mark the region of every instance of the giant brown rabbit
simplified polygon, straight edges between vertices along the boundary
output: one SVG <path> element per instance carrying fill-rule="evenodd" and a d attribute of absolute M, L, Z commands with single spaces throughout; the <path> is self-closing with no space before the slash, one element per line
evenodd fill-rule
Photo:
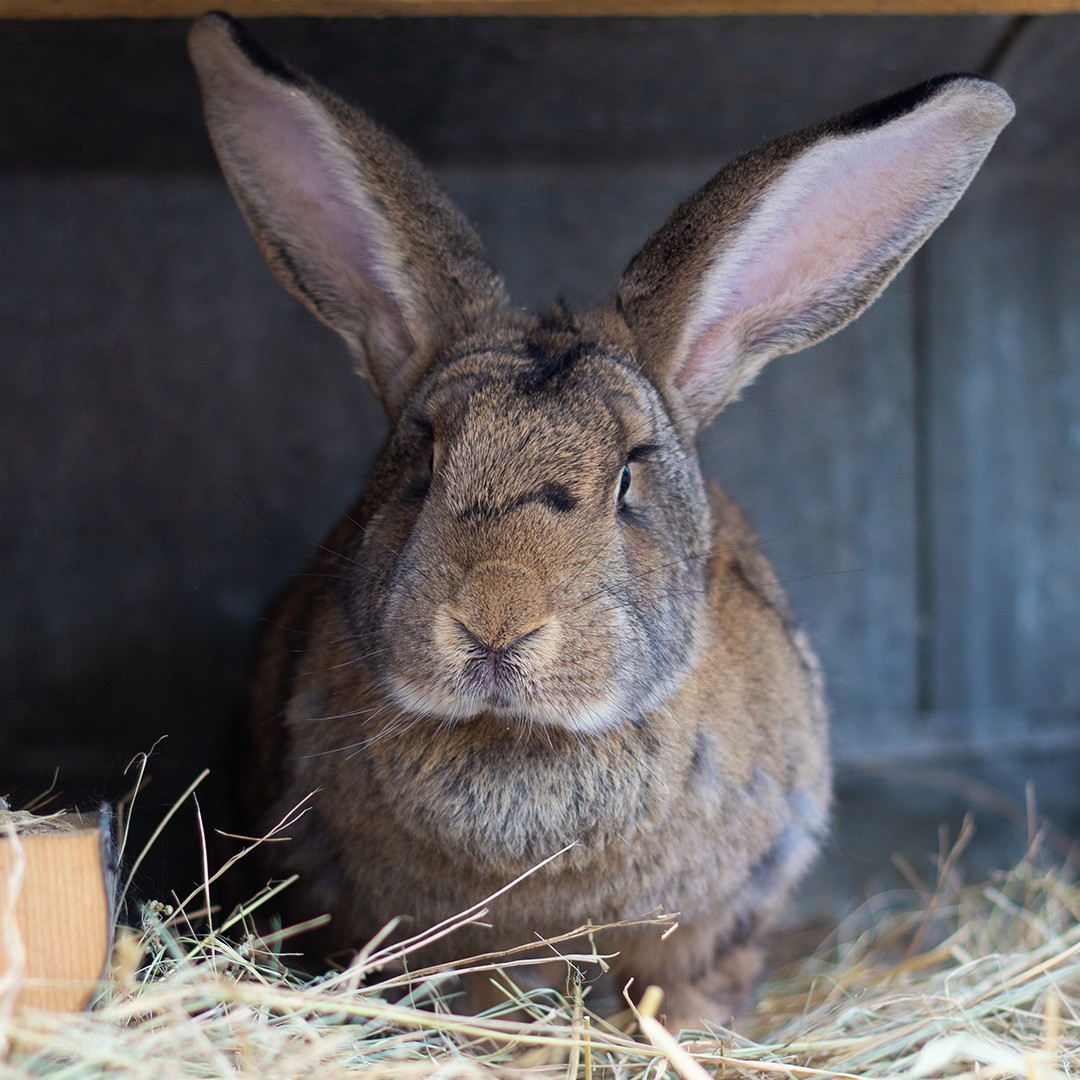
<path fill-rule="evenodd" d="M 360 501 L 330 535 L 310 571 L 282 597 L 261 638 L 237 783 L 254 826 L 266 828 L 314 791 L 289 843 L 265 845 L 267 873 L 300 872 L 293 909 L 310 915 L 329 911 L 338 945 L 358 947 L 395 917 L 414 930 L 440 923 L 566 847 L 565 851 L 494 902 L 486 920 L 433 943 L 424 955 L 432 963 L 525 943 L 584 924 L 626 920 L 660 907 L 679 916 L 675 932 L 639 925 L 606 934 L 618 984 L 661 985 L 672 1027 L 726 1021 L 744 1006 L 759 967 L 757 940 L 812 859 L 828 824 L 830 789 L 827 719 L 818 664 L 739 509 L 703 480 L 694 446 L 699 432 L 772 358 L 799 350 L 839 330 L 869 305 L 956 203 L 1014 110 L 1004 90 L 974 75 L 948 75 L 759 147 L 730 165 L 683 203 L 630 263 L 607 302 L 592 311 L 528 314 L 512 306 L 473 229 L 411 154 L 372 121 L 269 53 L 229 17 L 212 13 L 195 22 L 189 38 L 211 135 L 230 187 L 269 266 L 292 296 L 341 334 L 391 421 L 391 433 Z M 478 1007 L 488 999 L 479 977 L 468 986 Z"/>

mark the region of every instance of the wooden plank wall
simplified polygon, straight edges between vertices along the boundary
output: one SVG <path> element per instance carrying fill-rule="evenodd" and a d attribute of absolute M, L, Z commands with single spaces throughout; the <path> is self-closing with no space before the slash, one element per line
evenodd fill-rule
<path fill-rule="evenodd" d="M 733 155 L 762 139 L 946 70 L 994 67 L 1020 112 L 956 214 L 858 324 L 803 356 L 779 362 L 702 439 L 707 466 L 746 506 L 822 655 L 829 679 L 838 763 L 838 827 L 820 893 L 824 904 L 884 872 L 893 849 L 925 868 L 938 823 L 978 809 L 984 864 L 1015 857 L 1022 842 L 1024 783 L 1031 778 L 1062 839 L 1080 830 L 1080 251 L 1079 18 L 996 19 L 491 20 L 278 21 L 258 27 L 270 44 L 402 133 L 432 165 L 480 230 L 520 302 L 536 306 L 559 294 L 580 305 L 604 295 L 631 254 L 679 200 Z M 123 790 L 122 764 L 162 734 L 157 801 L 165 803 L 219 750 L 240 694 L 257 613 L 354 493 L 385 428 L 335 340 L 282 295 L 261 266 L 208 152 L 182 47 L 182 22 L 0 23 L 0 462 L 0 619 L 5 647 L 0 656 L 1 790 L 29 796 L 61 766 L 63 787 L 85 797 Z"/>

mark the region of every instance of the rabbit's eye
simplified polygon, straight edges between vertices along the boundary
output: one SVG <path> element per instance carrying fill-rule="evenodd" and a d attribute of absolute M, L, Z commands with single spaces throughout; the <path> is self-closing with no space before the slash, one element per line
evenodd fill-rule
<path fill-rule="evenodd" d="M 650 458 L 659 448 L 656 444 L 642 443 L 633 447 L 627 455 L 626 462 L 620 476 L 617 498 L 617 509 L 621 511 L 625 509 L 625 498 L 630 487 L 632 476 L 631 465 L 636 462 Z M 633 512 L 628 509 L 628 513 Z"/>

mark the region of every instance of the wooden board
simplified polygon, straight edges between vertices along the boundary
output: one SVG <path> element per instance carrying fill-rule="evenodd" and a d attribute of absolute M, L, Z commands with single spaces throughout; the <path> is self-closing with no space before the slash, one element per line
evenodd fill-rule
<path fill-rule="evenodd" d="M 927 570 L 932 576 L 927 691 L 936 707 L 1072 709 L 1072 726 L 1080 731 L 1080 543 L 1080 147 L 1075 120 L 1080 110 L 1076 40 L 1063 40 L 1051 22 L 1033 25 L 999 75 L 1018 100 L 1017 122 L 1003 136 L 987 168 L 943 229 L 927 267 L 925 376 L 928 382 L 927 470 L 931 540 Z"/>
<path fill-rule="evenodd" d="M 849 14 L 873 15 L 894 14 L 948 15 L 965 14 L 1044 14 L 1080 11 L 1080 0 L 232 0 L 227 9 L 238 17 L 289 16 L 400 16 L 507 15 L 618 16 Z M 0 0 L 0 18 L 22 19 L 144 17 L 194 17 L 208 8 L 205 0 Z"/>
<path fill-rule="evenodd" d="M 12 824 L 4 825 L 4 813 L 0 809 L 0 980 L 4 991 L 2 1005 L 23 1008 L 71 1011 L 84 1007 L 99 986 L 105 969 L 111 940 L 112 872 L 106 861 L 108 841 L 104 825 L 63 831 L 66 820 L 61 816 L 56 825 L 47 819 L 45 826 L 26 836 Z"/>

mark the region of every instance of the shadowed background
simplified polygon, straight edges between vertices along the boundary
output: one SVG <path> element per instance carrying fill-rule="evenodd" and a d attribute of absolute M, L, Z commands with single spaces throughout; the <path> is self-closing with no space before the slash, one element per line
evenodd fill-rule
<path fill-rule="evenodd" d="M 894 850 L 925 873 L 943 821 L 955 835 L 967 807 L 977 811 L 976 867 L 1012 862 L 1022 851 L 1029 780 L 1061 847 L 1080 831 L 1080 86 L 1080 16 L 988 18 L 442 19 L 252 21 L 269 45 L 387 125 L 427 161 L 478 228 L 518 302 L 535 307 L 561 295 L 578 307 L 602 298 L 636 249 L 682 197 L 755 142 L 948 70 L 990 71 L 1016 99 L 1019 112 L 953 216 L 871 310 L 842 335 L 772 368 L 701 439 L 707 468 L 747 509 L 824 661 L 834 714 L 838 826 L 807 902 L 828 909 L 887 879 Z M 204 764 L 228 782 L 218 757 L 239 701 L 259 614 L 359 490 L 386 427 L 339 341 L 283 293 L 262 265 L 212 158 L 179 21 L 0 23 L 0 791 L 23 801 L 48 785 L 57 767 L 65 802 L 119 796 L 129 784 L 122 767 L 162 735 L 137 827 L 143 836 Z M 182 887 L 194 876 L 192 809 L 185 808 L 148 865 L 145 891 Z"/>

